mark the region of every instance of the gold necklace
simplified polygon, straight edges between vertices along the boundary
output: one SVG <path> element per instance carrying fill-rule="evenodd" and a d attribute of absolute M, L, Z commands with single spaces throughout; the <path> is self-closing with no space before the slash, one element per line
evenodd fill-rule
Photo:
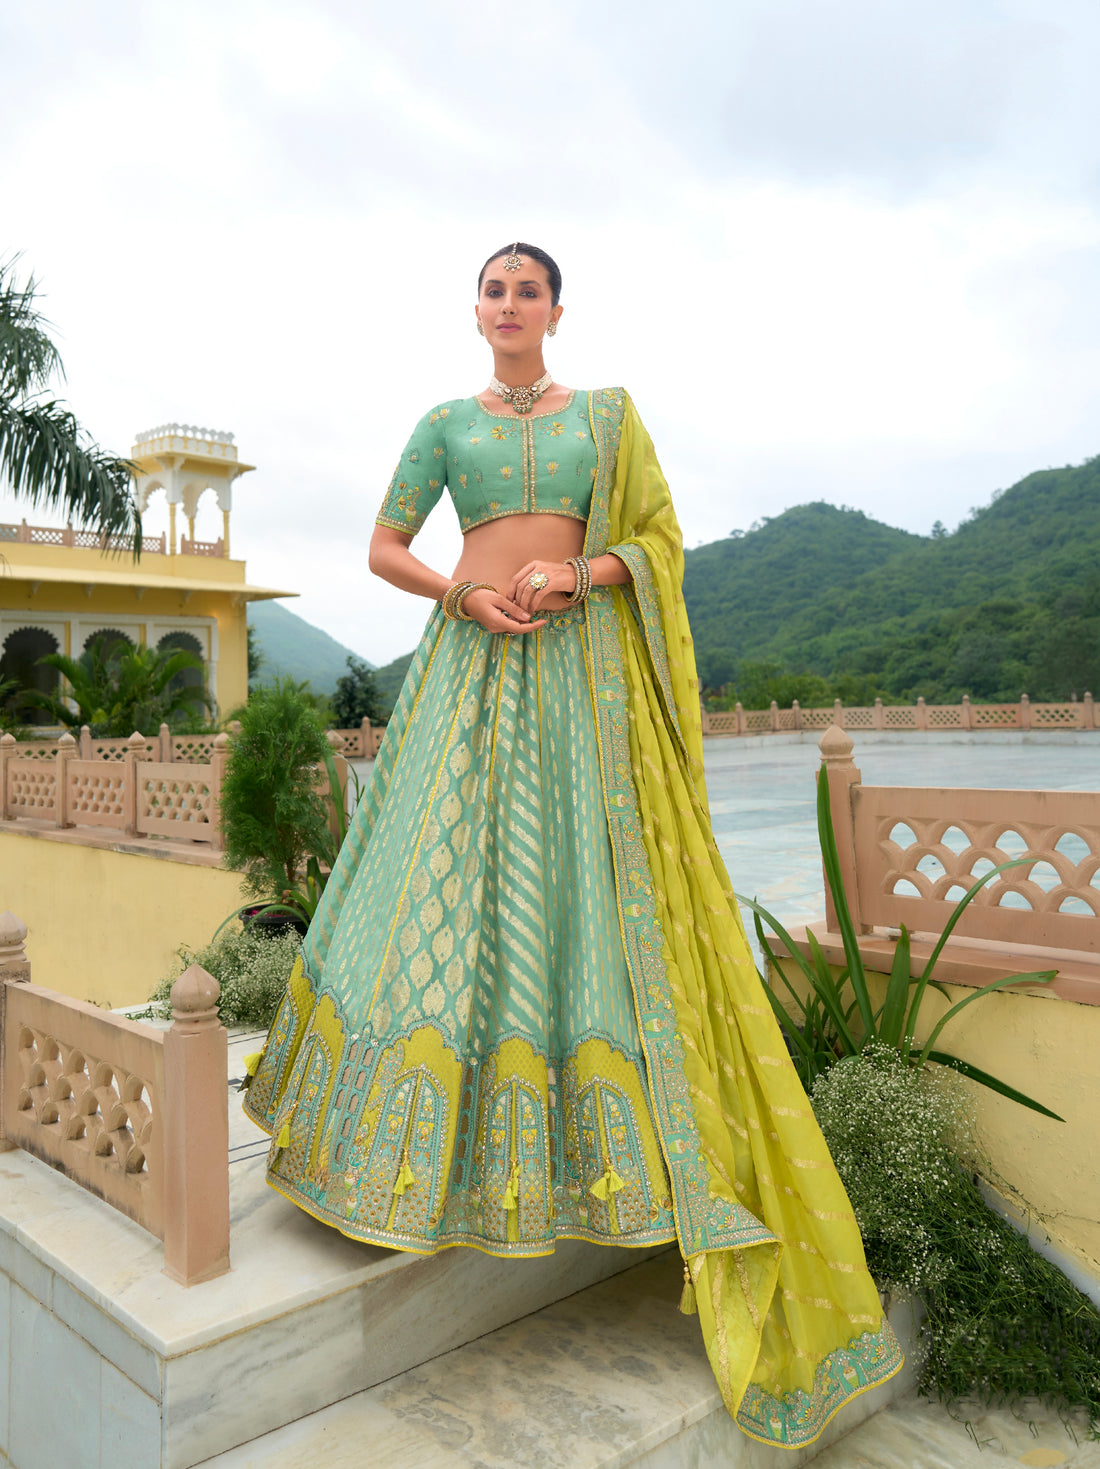
<path fill-rule="evenodd" d="M 548 371 L 530 386 L 510 386 L 503 383 L 495 376 L 491 378 L 489 386 L 493 393 L 504 401 L 510 404 L 517 415 L 528 414 L 536 403 L 552 384 L 552 374 Z"/>

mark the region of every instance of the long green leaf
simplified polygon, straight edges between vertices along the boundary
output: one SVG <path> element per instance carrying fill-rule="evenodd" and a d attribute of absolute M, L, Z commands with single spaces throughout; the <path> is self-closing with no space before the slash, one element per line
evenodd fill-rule
<path fill-rule="evenodd" d="M 1060 1122 L 1064 1122 L 1064 1118 L 1030 1097 L 971 1064 L 948 1054 L 932 1050 L 925 1059 L 955 1070 L 960 1074 L 1026 1107 Z"/>
<path fill-rule="evenodd" d="M 874 1027 L 872 1007 L 861 954 L 844 887 L 834 829 L 831 816 L 829 779 L 825 769 L 818 772 L 817 811 L 819 838 L 826 881 L 830 890 L 847 961 L 850 981 L 858 1003 L 865 1033 L 871 1035 Z"/>
<path fill-rule="evenodd" d="M 966 908 L 984 886 L 1003 871 L 1022 865 L 1034 865 L 1035 859 L 1024 857 L 1010 860 L 994 868 L 975 882 L 953 910 L 929 957 L 915 989 L 906 1025 L 902 1053 L 907 1059 L 911 1050 L 919 1009 L 936 964 L 944 947 Z"/>
<path fill-rule="evenodd" d="M 1056 970 L 1014 974 L 1002 977 L 975 990 L 957 1003 L 940 1019 L 931 1032 L 918 1058 L 918 1064 L 922 1064 L 927 1058 L 936 1040 L 948 1022 L 960 1011 L 986 994 L 1020 983 L 1050 983 L 1056 976 Z"/>
<path fill-rule="evenodd" d="M 829 963 L 815 935 L 807 929 L 807 939 L 814 961 L 814 968 L 819 977 L 818 994 L 844 1045 L 846 1054 L 853 1055 L 860 1049 L 848 1022 L 851 1012 L 851 1006 L 846 1012 L 841 1002 L 839 989 L 832 977 Z"/>
<path fill-rule="evenodd" d="M 882 1012 L 879 1037 L 885 1044 L 896 1048 L 900 1040 L 906 1014 L 906 1005 L 911 981 L 910 968 L 910 937 L 906 927 L 902 924 L 900 937 L 896 944 Z"/>
<path fill-rule="evenodd" d="M 777 975 L 782 982 L 800 1010 L 806 1023 L 809 1018 L 809 1007 L 808 998 L 801 995 L 792 985 L 767 939 L 759 914 L 753 912 L 753 922 L 758 941 L 769 965 L 769 972 Z M 765 989 L 772 990 L 771 984 L 765 981 Z M 811 986 L 808 996 L 813 996 L 815 992 Z"/>

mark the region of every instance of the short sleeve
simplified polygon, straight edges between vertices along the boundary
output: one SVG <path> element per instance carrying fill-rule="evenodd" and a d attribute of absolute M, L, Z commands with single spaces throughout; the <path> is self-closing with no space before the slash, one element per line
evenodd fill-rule
<path fill-rule="evenodd" d="M 447 457 L 445 431 L 449 408 L 442 406 L 433 409 L 420 420 L 402 454 L 376 519 L 376 523 L 414 535 L 422 528 L 431 509 L 436 505 L 445 486 Z"/>

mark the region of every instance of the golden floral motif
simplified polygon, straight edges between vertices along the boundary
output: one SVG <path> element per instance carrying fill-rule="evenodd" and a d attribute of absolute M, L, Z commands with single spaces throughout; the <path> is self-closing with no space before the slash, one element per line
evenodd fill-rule
<path fill-rule="evenodd" d="M 554 461 L 549 461 L 546 465 L 547 472 L 552 476 L 556 474 L 560 466 L 558 462 Z"/>
<path fill-rule="evenodd" d="M 511 478 L 513 471 L 513 467 L 509 465 L 505 465 L 500 467 L 500 474 L 505 480 L 509 480 Z"/>
<path fill-rule="evenodd" d="M 433 454 L 436 459 L 444 458 L 445 450 L 442 446 L 436 446 L 433 450 Z"/>
<path fill-rule="evenodd" d="M 481 435 L 477 436 L 471 437 L 469 441 L 471 445 L 478 445 L 481 441 Z"/>
<path fill-rule="evenodd" d="M 459 475 L 459 483 L 464 491 L 467 487 L 467 476 L 464 472 Z"/>
<path fill-rule="evenodd" d="M 503 441 L 507 436 L 505 429 L 500 425 L 496 425 L 491 429 L 491 434 L 493 438 L 499 441 Z"/>
<path fill-rule="evenodd" d="M 554 422 L 547 431 L 549 436 L 560 436 L 564 431 L 564 425 L 559 422 Z"/>

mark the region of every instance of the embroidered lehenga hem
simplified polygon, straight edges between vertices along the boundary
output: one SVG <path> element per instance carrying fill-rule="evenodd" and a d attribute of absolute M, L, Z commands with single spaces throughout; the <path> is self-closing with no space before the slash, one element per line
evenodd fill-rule
<path fill-rule="evenodd" d="M 893 1376 L 903 1359 L 865 1265 L 857 1224 L 756 973 L 707 813 L 693 654 L 680 592 L 680 537 L 652 446 L 621 389 L 589 394 L 590 424 L 598 455 L 584 553 L 617 553 L 633 573 L 630 588 L 596 589 L 585 607 L 554 615 L 543 633 L 508 638 L 432 617 L 408 675 L 372 774 L 248 1095 L 247 1111 L 272 1133 L 271 1186 L 351 1237 L 424 1253 L 462 1244 L 505 1256 L 548 1254 L 560 1238 L 645 1247 L 675 1238 L 686 1263 L 706 1349 L 728 1409 L 751 1437 L 791 1449 L 813 1442 L 844 1403 Z"/>

